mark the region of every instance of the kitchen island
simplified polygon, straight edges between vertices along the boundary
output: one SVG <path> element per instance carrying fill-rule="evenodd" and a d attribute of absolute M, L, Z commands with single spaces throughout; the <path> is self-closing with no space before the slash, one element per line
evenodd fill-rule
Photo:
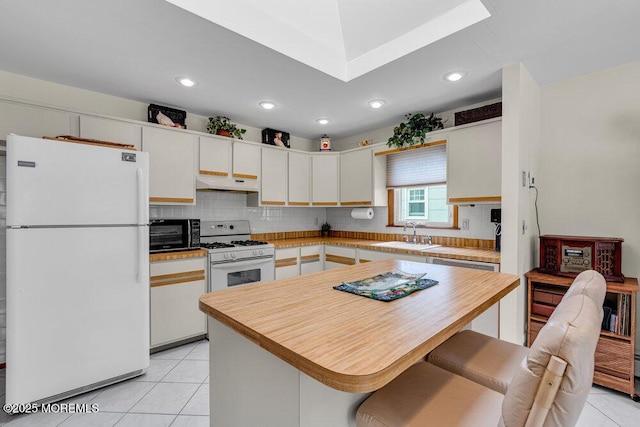
<path fill-rule="evenodd" d="M 518 286 L 519 278 L 514 275 L 394 260 L 382 260 L 314 274 L 230 289 L 205 295 L 200 298 L 200 309 L 209 315 L 210 351 L 210 405 L 212 426 L 350 426 L 355 424 L 355 409 L 369 393 L 382 387 L 455 333 L 470 321 Z M 383 302 L 331 289 L 342 282 L 362 279 L 391 271 L 426 273 L 428 278 L 437 280 L 439 284 L 392 302 Z"/>

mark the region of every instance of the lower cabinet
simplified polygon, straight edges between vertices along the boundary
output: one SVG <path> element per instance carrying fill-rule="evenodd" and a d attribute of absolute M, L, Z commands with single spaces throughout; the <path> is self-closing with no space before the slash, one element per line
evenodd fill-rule
<path fill-rule="evenodd" d="M 425 263 L 425 257 L 420 255 L 415 255 L 399 253 L 392 252 L 378 251 L 362 249 L 358 249 L 358 262 L 361 263 L 380 260 L 389 259 L 394 259 L 412 261 Z"/>
<path fill-rule="evenodd" d="M 300 275 L 298 261 L 300 248 L 284 248 L 282 249 L 276 249 L 275 256 L 275 279 L 278 280 Z"/>
<path fill-rule="evenodd" d="M 324 255 L 324 245 L 315 245 L 313 246 L 306 246 L 300 248 L 300 274 L 306 274 L 323 271 L 324 269 L 324 261 L 323 263 Z"/>
<path fill-rule="evenodd" d="M 325 245 L 325 262 L 324 269 L 327 270 L 334 269 L 356 264 L 356 249 L 348 247 Z"/>
<path fill-rule="evenodd" d="M 206 273 L 207 261 L 206 257 L 153 262 L 150 265 L 150 345 L 151 349 L 179 342 L 183 340 L 206 335 L 206 315 L 199 310 L 199 297 L 206 292 Z"/>

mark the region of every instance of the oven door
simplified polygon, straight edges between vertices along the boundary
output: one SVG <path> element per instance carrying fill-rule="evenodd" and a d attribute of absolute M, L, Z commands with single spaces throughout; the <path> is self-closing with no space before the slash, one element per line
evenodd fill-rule
<path fill-rule="evenodd" d="M 274 280 L 275 276 L 275 262 L 273 257 L 238 261 L 226 263 L 210 263 L 209 287 L 208 292 L 222 290 L 235 286 Z"/>

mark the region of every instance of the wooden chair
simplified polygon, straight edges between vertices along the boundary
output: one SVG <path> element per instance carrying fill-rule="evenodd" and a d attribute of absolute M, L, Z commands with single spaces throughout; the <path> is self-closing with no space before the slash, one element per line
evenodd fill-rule
<path fill-rule="evenodd" d="M 599 337 L 606 284 L 602 276 L 594 272 L 577 278 L 570 290 L 557 307 L 547 323 L 540 331 L 531 348 L 515 366 L 504 393 L 496 390 L 495 384 L 500 383 L 489 379 L 493 369 L 482 372 L 477 364 L 472 379 L 449 371 L 430 362 L 422 362 L 414 365 L 391 382 L 370 396 L 357 410 L 356 423 L 358 427 L 389 427 L 438 425 L 447 426 L 570 426 L 576 424 L 592 385 L 595 348 Z M 501 349 L 501 342 L 484 340 L 483 344 L 495 349 Z M 493 364 L 499 364 L 498 354 Z M 483 360 L 491 360 L 486 354 Z"/>

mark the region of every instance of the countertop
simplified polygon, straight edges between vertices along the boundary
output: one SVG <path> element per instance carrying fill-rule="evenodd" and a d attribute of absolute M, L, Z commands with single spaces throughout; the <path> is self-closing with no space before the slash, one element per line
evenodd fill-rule
<path fill-rule="evenodd" d="M 201 296 L 199 305 L 201 310 L 306 374 L 335 389 L 350 392 L 368 392 L 379 389 L 451 336 L 471 320 L 518 286 L 520 280 L 516 275 L 396 260 L 382 260 L 308 275 L 232 288 Z M 331 289 L 342 282 L 362 279 L 398 269 L 409 273 L 427 272 L 427 277 L 440 281 L 437 285 L 391 302 L 383 302 Z"/>
<path fill-rule="evenodd" d="M 380 251 L 401 253 L 446 258 L 493 263 L 500 263 L 500 253 L 493 250 L 456 247 L 442 246 L 424 251 L 390 248 L 385 248 L 373 245 L 382 242 L 377 240 L 365 240 L 349 238 L 333 237 L 310 237 L 306 238 L 300 238 L 269 240 L 277 249 L 307 246 L 321 244 L 325 244 L 358 248 Z"/>

